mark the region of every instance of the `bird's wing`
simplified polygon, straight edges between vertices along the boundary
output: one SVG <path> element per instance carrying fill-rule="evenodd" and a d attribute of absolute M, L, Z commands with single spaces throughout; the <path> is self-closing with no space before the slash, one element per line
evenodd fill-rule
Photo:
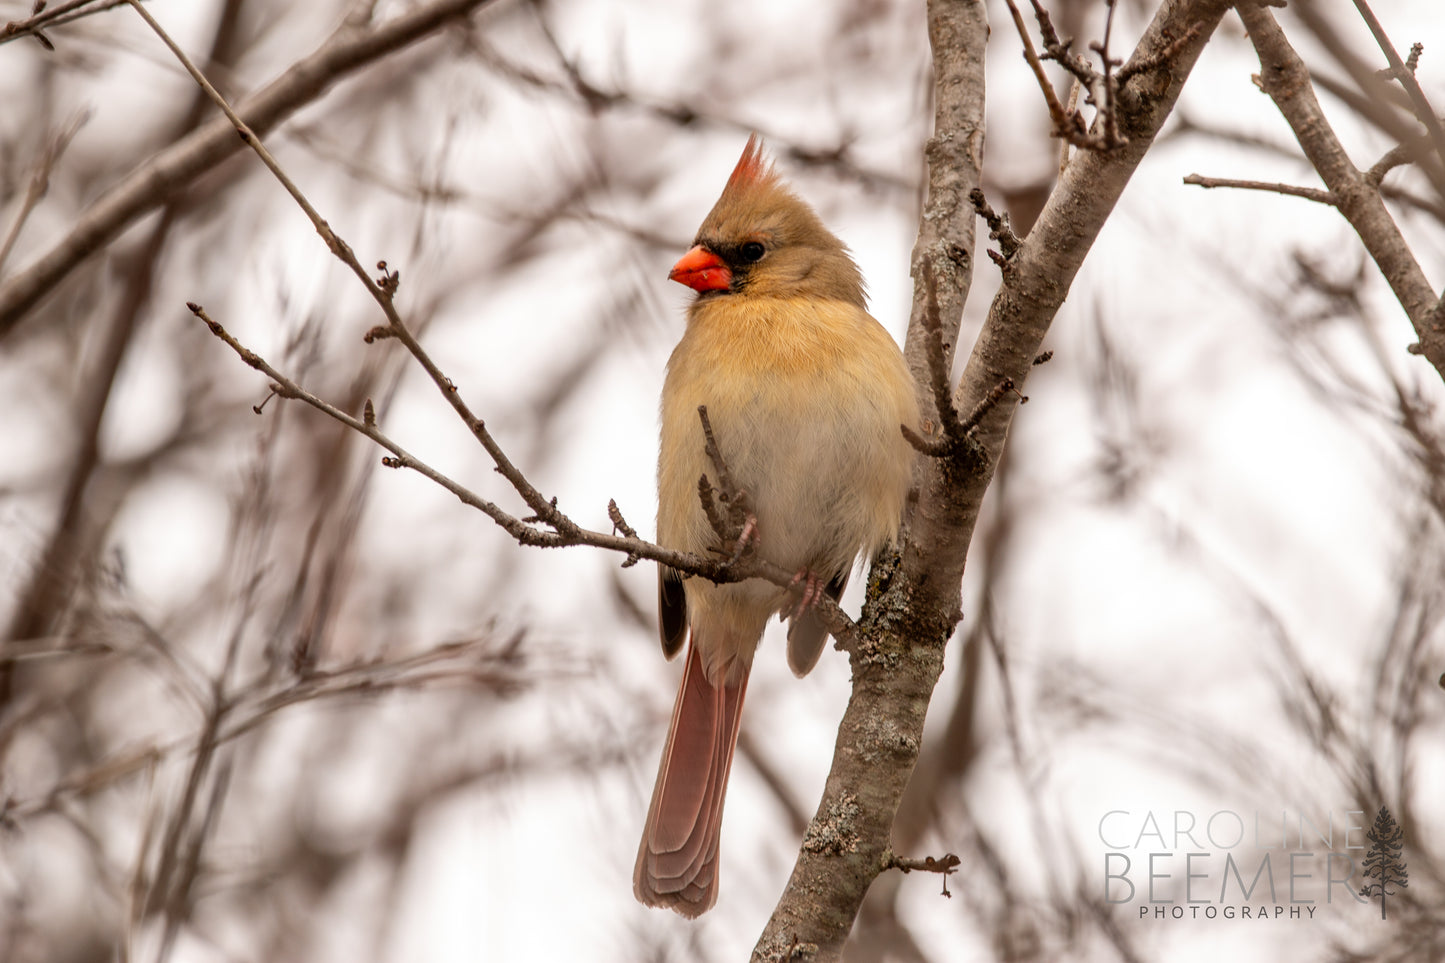
<path fill-rule="evenodd" d="M 664 654 L 670 660 L 676 656 L 686 636 L 688 621 L 686 597 L 682 578 L 674 569 L 660 565 L 658 569 L 658 613 L 660 640 Z"/>

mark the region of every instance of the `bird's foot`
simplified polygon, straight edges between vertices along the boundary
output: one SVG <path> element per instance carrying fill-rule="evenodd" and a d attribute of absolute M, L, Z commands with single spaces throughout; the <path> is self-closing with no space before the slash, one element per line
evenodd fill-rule
<path fill-rule="evenodd" d="M 750 543 L 756 543 L 759 537 L 757 517 L 748 511 L 735 545 L 729 564 L 734 564 L 741 559 L 746 549 Z"/>
<path fill-rule="evenodd" d="M 823 580 L 805 566 L 795 574 L 788 587 L 790 592 L 802 584 L 800 597 L 793 607 L 785 613 L 786 617 L 796 619 L 815 606 L 823 594 Z"/>

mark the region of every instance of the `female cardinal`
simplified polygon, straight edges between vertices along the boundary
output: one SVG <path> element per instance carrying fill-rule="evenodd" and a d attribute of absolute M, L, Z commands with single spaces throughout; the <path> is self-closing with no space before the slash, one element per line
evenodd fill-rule
<path fill-rule="evenodd" d="M 668 275 L 696 291 L 684 335 L 669 359 L 661 403 L 658 540 L 665 547 L 703 554 L 719 544 L 698 499 L 699 477 L 718 478 L 706 451 L 697 407 L 706 405 L 720 454 L 754 514 L 745 530 L 761 557 L 798 572 L 798 593 L 755 579 L 721 586 L 662 567 L 659 573 L 659 626 L 664 654 L 674 657 L 690 624 L 691 642 L 634 873 L 634 893 L 640 901 L 695 918 L 715 904 L 717 890 L 719 834 L 726 788 L 751 661 L 768 618 L 788 608 L 788 664 L 799 677 L 815 665 L 827 635 L 811 606 L 823 594 L 840 597 L 859 551 L 874 553 L 895 536 L 910 481 L 913 454 L 900 426 L 917 427 L 919 415 L 913 380 L 895 341 L 866 311 L 863 280 L 846 247 L 775 174 L 754 134 L 690 249 Z"/>

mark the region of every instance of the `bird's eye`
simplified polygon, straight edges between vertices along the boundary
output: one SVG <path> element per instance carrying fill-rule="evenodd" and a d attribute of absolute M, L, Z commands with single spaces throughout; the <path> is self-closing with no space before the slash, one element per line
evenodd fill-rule
<path fill-rule="evenodd" d="M 764 256 L 766 249 L 762 243 L 755 241 L 750 241 L 743 244 L 739 250 L 742 259 L 747 262 L 757 262 Z"/>

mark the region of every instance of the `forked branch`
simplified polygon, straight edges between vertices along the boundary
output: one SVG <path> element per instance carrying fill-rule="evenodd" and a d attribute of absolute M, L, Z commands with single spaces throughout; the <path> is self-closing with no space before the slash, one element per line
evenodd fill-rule
<path fill-rule="evenodd" d="M 1383 174 L 1357 170 L 1331 127 L 1315 95 L 1308 70 L 1267 7 L 1243 3 L 1236 8 L 1260 60 L 1260 83 L 1294 132 L 1304 154 L 1320 176 L 1338 208 L 1359 237 L 1409 317 L 1419 339 L 1418 351 L 1445 379 L 1445 303 L 1431 287 L 1411 249 L 1382 200 L 1379 179 Z"/>

